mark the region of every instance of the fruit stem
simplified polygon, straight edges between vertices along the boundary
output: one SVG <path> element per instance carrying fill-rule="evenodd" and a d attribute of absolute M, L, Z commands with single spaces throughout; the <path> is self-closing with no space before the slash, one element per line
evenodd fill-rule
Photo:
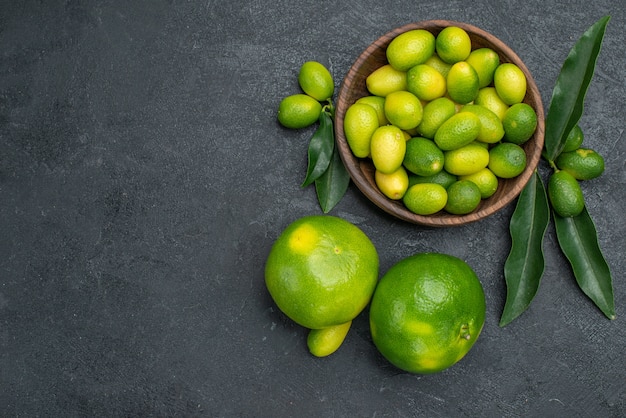
<path fill-rule="evenodd" d="M 467 324 L 463 324 L 461 327 L 460 333 L 460 337 L 466 339 L 466 340 L 470 340 L 471 336 L 469 330 L 469 325 Z"/>

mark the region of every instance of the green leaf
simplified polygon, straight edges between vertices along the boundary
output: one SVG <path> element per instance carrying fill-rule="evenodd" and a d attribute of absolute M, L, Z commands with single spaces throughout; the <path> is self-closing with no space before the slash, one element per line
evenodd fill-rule
<path fill-rule="evenodd" d="M 336 147 L 335 146 L 330 164 L 327 169 L 315 182 L 316 191 L 319 203 L 324 213 L 328 213 L 341 199 L 347 190 L 350 181 L 350 177 L 341 159 Z"/>
<path fill-rule="evenodd" d="M 615 319 L 615 312 L 611 272 L 599 246 L 595 226 L 586 208 L 577 217 L 564 217 L 554 214 L 557 238 L 562 251 L 570 263 L 577 282 L 582 291 L 588 296 L 609 319 Z"/>
<path fill-rule="evenodd" d="M 305 187 L 311 184 L 327 170 L 331 160 L 334 148 L 334 140 L 332 119 L 329 113 L 322 111 L 319 118 L 320 125 L 311 138 L 309 142 L 308 153 L 308 167 L 305 179 L 301 187 Z"/>
<path fill-rule="evenodd" d="M 511 250 L 504 266 L 504 273 L 507 286 L 507 297 L 499 325 L 503 327 L 512 321 L 525 311 L 537 292 L 544 268 L 544 259 L 542 246 L 544 237 L 550 218 L 550 211 L 546 194 L 541 178 L 536 170 L 519 197 L 510 222 L 510 232 L 512 240 Z"/>
<path fill-rule="evenodd" d="M 610 16 L 605 16 L 592 25 L 581 37 L 572 48 L 562 67 L 553 90 L 551 101 L 545 124 L 545 150 L 544 157 L 549 161 L 553 161 L 561 152 L 568 134 L 578 122 L 583 112 L 583 106 L 586 92 L 594 73 L 597 57 L 600 51 L 603 38 Z"/>

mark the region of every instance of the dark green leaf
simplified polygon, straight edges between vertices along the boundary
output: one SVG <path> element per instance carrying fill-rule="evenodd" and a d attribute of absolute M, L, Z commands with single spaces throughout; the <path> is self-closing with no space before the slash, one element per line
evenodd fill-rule
<path fill-rule="evenodd" d="M 309 141 L 308 154 L 308 167 L 305 179 L 301 187 L 305 187 L 311 184 L 326 171 L 330 163 L 332 157 L 334 146 L 333 126 L 331 117 L 328 112 L 322 111 L 319 118 L 319 126 Z"/>
<path fill-rule="evenodd" d="M 350 181 L 350 177 L 341 159 L 336 147 L 335 146 L 330 164 L 325 172 L 315 182 L 315 184 L 318 200 L 324 213 L 328 213 L 341 199 L 347 190 Z"/>
<path fill-rule="evenodd" d="M 510 253 L 505 263 L 504 272 L 507 288 L 507 297 L 500 323 L 501 327 L 505 326 L 525 311 L 537 292 L 544 268 L 544 259 L 542 245 L 545 233 L 550 217 L 550 212 L 545 190 L 540 175 L 536 171 L 519 196 L 515 209 L 510 222 L 510 231 L 512 242 Z"/>
<path fill-rule="evenodd" d="M 564 217 L 554 214 L 556 231 L 559 244 L 563 252 L 572 267 L 577 283 L 583 291 L 609 319 L 615 319 L 615 312 L 611 273 L 599 246 L 595 226 L 586 208 L 576 217 Z"/>
<path fill-rule="evenodd" d="M 561 152 L 568 134 L 578 122 L 583 112 L 583 105 L 587 89 L 593 76 L 597 57 L 600 51 L 603 38 L 610 16 L 605 16 L 592 25 L 581 37 L 572 48 L 562 67 L 553 90 L 550 106 L 545 125 L 545 150 L 544 157 L 549 161 L 553 161 Z"/>

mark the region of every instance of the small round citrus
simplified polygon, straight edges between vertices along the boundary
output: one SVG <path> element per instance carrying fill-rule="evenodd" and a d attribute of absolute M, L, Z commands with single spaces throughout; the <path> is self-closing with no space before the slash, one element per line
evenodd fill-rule
<path fill-rule="evenodd" d="M 349 146 L 354 155 L 359 158 L 364 158 L 370 155 L 370 144 L 371 138 L 374 132 L 379 126 L 379 121 L 377 112 L 373 107 L 362 103 L 356 103 L 347 108 L 344 118 L 344 132 Z"/>
<path fill-rule="evenodd" d="M 598 177 L 604 172 L 605 168 L 604 158 L 598 153 L 592 149 L 588 148 L 579 148 L 575 150 L 561 153 L 557 158 L 555 162 L 559 169 L 566 171 L 578 180 L 590 180 Z"/>
<path fill-rule="evenodd" d="M 370 96 L 365 96 L 358 99 L 355 103 L 364 104 L 369 105 L 374 108 L 377 114 L 378 118 L 379 125 L 381 126 L 389 124 L 389 122 L 386 118 L 384 111 L 384 106 L 385 98 L 380 96 L 368 95 Z"/>
<path fill-rule="evenodd" d="M 502 100 L 498 95 L 494 87 L 490 86 L 480 89 L 473 103 L 487 108 L 497 115 L 501 121 L 502 120 L 509 106 L 505 103 Z"/>
<path fill-rule="evenodd" d="M 473 174 L 483 169 L 489 164 L 490 154 L 488 150 L 484 146 L 477 142 L 473 142 L 460 148 L 444 152 L 444 169 L 450 173 L 459 176 Z"/>
<path fill-rule="evenodd" d="M 476 140 L 484 143 L 491 144 L 499 142 L 503 137 L 505 133 L 502 122 L 496 114 L 484 106 L 474 104 L 470 104 L 463 107 L 462 110 L 471 112 L 479 117 L 481 124 L 480 130 Z"/>
<path fill-rule="evenodd" d="M 481 126 L 479 117 L 470 112 L 459 112 L 447 119 L 437 130 L 434 137 L 434 140 L 438 147 L 445 151 L 456 149 L 466 145 L 474 141 L 480 132 Z"/>
<path fill-rule="evenodd" d="M 477 72 L 479 79 L 479 87 L 482 88 L 492 84 L 494 73 L 500 62 L 498 54 L 490 48 L 480 48 L 472 51 L 466 60 Z"/>
<path fill-rule="evenodd" d="M 451 255 L 435 253 L 419 253 L 403 259 L 391 267 L 380 280 L 371 302 L 369 314 L 371 335 L 375 346 L 386 359 L 401 370 L 418 374 L 430 374 L 446 369 L 458 362 L 469 352 L 481 333 L 486 315 L 486 306 L 483 288 L 476 274 L 466 262 Z"/>
<path fill-rule="evenodd" d="M 447 188 L 448 199 L 444 209 L 449 213 L 457 215 L 462 215 L 470 213 L 477 208 L 481 200 L 481 193 L 479 187 L 473 182 L 469 180 L 459 180 Z"/>
<path fill-rule="evenodd" d="M 424 137 L 431 139 L 433 139 L 438 128 L 448 119 L 456 113 L 456 107 L 453 101 L 446 97 L 441 97 L 427 103 L 423 108 L 422 119 L 416 130 Z"/>
<path fill-rule="evenodd" d="M 386 50 L 386 56 L 388 61 L 391 66 L 400 71 L 406 71 L 416 65 L 424 63 L 433 53 L 435 49 L 435 37 L 431 32 L 421 29 L 417 29 L 408 31 L 398 35 L 390 42 Z"/>
<path fill-rule="evenodd" d="M 446 91 L 446 79 L 440 72 L 431 66 L 425 64 L 421 64 L 410 68 L 407 72 L 407 89 L 421 100 L 428 102 L 441 97 L 445 95 Z"/>
<path fill-rule="evenodd" d="M 499 96 L 506 104 L 510 105 L 522 102 L 525 96 L 527 87 L 527 82 L 523 71 L 516 65 L 512 63 L 503 63 L 497 67 L 494 73 L 494 86 Z"/>
<path fill-rule="evenodd" d="M 442 170 L 436 174 L 429 176 L 421 176 L 409 173 L 409 187 L 421 183 L 431 183 L 440 185 L 446 189 L 452 184 L 458 180 L 457 176 L 449 173 L 446 170 Z"/>
<path fill-rule="evenodd" d="M 497 145 L 489 150 L 489 161 L 488 168 L 497 176 L 501 178 L 512 178 L 517 176 L 523 172 L 526 167 L 526 155 L 524 150 L 518 145 L 512 143 L 504 142 Z"/>
<path fill-rule="evenodd" d="M 371 140 L 371 150 L 370 154 L 375 168 L 383 173 L 390 174 L 396 171 L 402 164 L 406 149 L 406 140 L 402 131 L 397 126 L 391 125 L 386 125 L 378 128 L 374 131 Z"/>
<path fill-rule="evenodd" d="M 404 205 L 412 212 L 419 215 L 430 215 L 438 212 L 443 209 L 447 201 L 447 193 L 445 188 L 439 184 L 431 183 L 418 183 L 409 187 L 403 198 Z"/>
<path fill-rule="evenodd" d="M 306 61 L 301 67 L 298 76 L 299 85 L 305 93 L 319 101 L 325 101 L 331 98 L 334 92 L 334 82 L 332 76 L 327 68 L 321 63 L 314 61 Z"/>
<path fill-rule="evenodd" d="M 487 168 L 485 168 L 475 173 L 469 174 L 470 175 L 459 176 L 459 180 L 468 180 L 474 182 L 478 187 L 480 191 L 482 199 L 486 199 L 492 196 L 496 191 L 498 187 L 499 182 L 497 177 L 492 171 Z"/>
<path fill-rule="evenodd" d="M 579 148 L 582 144 L 584 139 L 584 135 L 582 130 L 579 125 L 575 125 L 573 129 L 569 133 L 566 139 L 562 152 L 567 152 L 574 151 Z"/>
<path fill-rule="evenodd" d="M 410 130 L 416 128 L 421 121 L 423 112 L 422 105 L 418 97 L 408 91 L 397 91 L 388 94 L 385 99 L 384 108 L 385 115 L 389 122 L 403 130 Z"/>
<path fill-rule="evenodd" d="M 426 60 L 425 64 L 430 66 L 434 68 L 438 71 L 445 77 L 446 77 L 452 65 L 445 62 L 435 53 L 434 52 L 432 56 L 431 57 Z"/>
<path fill-rule="evenodd" d="M 561 170 L 553 173 L 550 177 L 548 183 L 548 196 L 553 209 L 560 217 L 573 217 L 579 215 L 583 210 L 585 205 L 584 198 L 579 182 L 569 173 Z"/>
<path fill-rule="evenodd" d="M 375 177 L 374 175 L 375 182 L 380 191 L 387 197 L 392 200 L 401 200 L 408 188 L 408 175 L 406 169 L 401 165 L 395 172 L 388 174 L 383 173 L 378 170 L 375 170 Z"/>
<path fill-rule="evenodd" d="M 403 162 L 404 166 L 411 172 L 418 175 L 425 176 L 433 175 L 439 172 L 443 169 L 444 161 L 444 154 L 431 139 L 420 137 L 415 137 L 408 140 L 406 144 L 406 150 Z"/>
<path fill-rule="evenodd" d="M 464 29 L 454 26 L 449 26 L 445 28 L 437 35 L 435 45 L 438 56 L 445 62 L 451 64 L 464 60 L 471 54 L 471 41 L 469 36 Z"/>
<path fill-rule="evenodd" d="M 387 63 L 371 73 L 366 79 L 366 85 L 367 89 L 372 95 L 386 97 L 390 92 L 405 90 L 407 89 L 407 83 L 406 72 L 397 70 Z"/>
<path fill-rule="evenodd" d="M 464 61 L 453 64 L 446 78 L 447 92 L 452 100 L 460 104 L 466 104 L 473 101 L 477 96 L 479 89 L 479 79 L 477 74 L 473 67 Z"/>
<path fill-rule="evenodd" d="M 504 138 L 507 142 L 511 142 L 520 145 L 524 143 L 531 138 L 535 131 L 538 123 L 535 110 L 529 105 L 525 103 L 515 103 L 506 112 L 502 121 L 502 123 L 504 130 Z"/>
<path fill-rule="evenodd" d="M 292 129 L 299 129 L 307 127 L 313 124 L 319 119 L 322 109 L 321 104 L 316 100 L 310 96 L 305 94 L 295 94 L 286 97 L 280 102 L 277 116 L 278 120 L 284 127 Z"/>
<path fill-rule="evenodd" d="M 287 316 L 301 326 L 311 329 L 325 329 L 344 324 L 354 319 L 369 303 L 378 279 L 379 260 L 375 247 L 365 233 L 355 225 L 341 218 L 327 215 L 310 215 L 296 220 L 286 227 L 274 243 L 269 253 L 265 267 L 265 284 L 277 307 Z"/>

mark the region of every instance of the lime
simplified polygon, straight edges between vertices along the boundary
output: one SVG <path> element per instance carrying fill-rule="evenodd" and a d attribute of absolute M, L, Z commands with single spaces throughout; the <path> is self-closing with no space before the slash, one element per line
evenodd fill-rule
<path fill-rule="evenodd" d="M 370 96 L 365 96 L 358 99 L 355 103 L 364 104 L 369 105 L 374 108 L 377 114 L 378 118 L 378 122 L 380 126 L 389 124 L 384 113 L 384 106 L 385 98 L 380 96 L 368 95 Z"/>
<path fill-rule="evenodd" d="M 490 48 L 483 47 L 485 48 L 479 48 L 472 51 L 466 60 L 477 72 L 479 79 L 479 87 L 482 88 L 488 86 L 492 83 L 495 70 L 500 63 L 498 54 Z"/>
<path fill-rule="evenodd" d="M 340 218 L 326 215 L 314 215 L 301 218 L 291 223 L 275 241 L 269 253 L 265 267 L 265 282 L 269 293 L 280 310 L 287 316 L 301 326 L 312 329 L 324 329 L 339 326 L 353 320 L 368 304 L 377 283 L 379 263 L 378 254 L 373 244 L 363 231 L 353 224 Z M 326 342 L 315 347 L 321 349 L 330 344 Z"/>
<path fill-rule="evenodd" d="M 550 176 L 548 183 L 548 196 L 554 210 L 557 214 L 563 217 L 573 217 L 579 215 L 584 208 L 585 204 L 581 188 L 577 180 L 566 171 L 557 171 Z"/>
<path fill-rule="evenodd" d="M 498 116 L 500 120 L 502 120 L 509 106 L 499 97 L 495 88 L 490 86 L 479 89 L 478 93 L 474 101 L 474 104 L 480 105 L 490 110 Z"/>
<path fill-rule="evenodd" d="M 416 128 L 419 124 L 421 122 L 423 110 L 420 100 L 413 94 L 407 91 L 397 91 L 388 94 L 385 99 L 384 108 L 385 115 L 389 122 L 403 130 L 408 130 Z"/>
<path fill-rule="evenodd" d="M 280 102 L 277 117 L 279 122 L 285 127 L 292 129 L 299 129 L 307 127 L 317 122 L 322 111 L 322 107 L 320 103 L 309 95 L 303 94 L 295 94 L 286 97 Z"/>
<path fill-rule="evenodd" d="M 555 162 L 558 168 L 569 173 L 578 180 L 590 180 L 599 176 L 604 172 L 605 166 L 604 159 L 600 154 L 593 150 L 588 148 L 579 148 L 574 151 L 562 152 L 557 158 Z"/>
<path fill-rule="evenodd" d="M 426 101 L 431 101 L 445 95 L 446 91 L 446 79 L 440 72 L 431 66 L 425 64 L 421 64 L 410 68 L 407 72 L 407 89 L 421 100 Z"/>
<path fill-rule="evenodd" d="M 422 119 L 417 128 L 418 133 L 424 137 L 431 139 L 433 139 L 438 128 L 448 119 L 456 113 L 455 103 L 447 97 L 441 97 L 428 102 L 423 108 Z"/>
<path fill-rule="evenodd" d="M 375 182 L 380 191 L 388 198 L 394 200 L 401 200 L 408 188 L 408 174 L 404 167 L 400 166 L 397 170 L 390 174 L 385 174 L 375 169 Z"/>
<path fill-rule="evenodd" d="M 457 181 L 457 176 L 451 174 L 444 170 L 442 170 L 434 175 L 428 176 L 421 176 L 409 173 L 409 187 L 416 184 L 423 183 L 432 183 L 441 185 L 445 190 L 453 183 Z"/>
<path fill-rule="evenodd" d="M 371 336 L 376 347 L 387 360 L 401 370 L 419 374 L 427 374 L 441 371 L 460 361 L 470 350 L 482 331 L 486 314 L 486 306 L 483 288 L 476 274 L 466 262 L 452 255 L 433 253 L 421 253 L 403 259 L 391 267 L 380 280 L 371 302 L 369 313 Z"/>
<path fill-rule="evenodd" d="M 582 144 L 584 139 L 584 135 L 582 130 L 579 125 L 575 125 L 575 126 L 569 133 L 566 139 L 562 152 L 567 152 L 574 151 L 579 148 Z"/>
<path fill-rule="evenodd" d="M 454 26 L 449 26 L 445 28 L 437 35 L 435 45 L 438 56 L 445 62 L 451 64 L 465 60 L 471 54 L 471 41 L 469 36 L 466 31 L 461 28 Z"/>
<path fill-rule="evenodd" d="M 484 199 L 491 197 L 496 191 L 498 187 L 499 182 L 497 177 L 492 171 L 487 168 L 483 169 L 469 175 L 459 176 L 459 180 L 468 180 L 474 182 L 478 187 L 480 191 L 481 198 Z"/>
<path fill-rule="evenodd" d="M 397 126 L 391 125 L 387 125 L 377 128 L 374 132 L 371 139 L 371 157 L 375 168 L 383 173 L 390 174 L 396 171 L 402 164 L 406 149 L 406 141 L 403 133 Z"/>
<path fill-rule="evenodd" d="M 476 140 L 484 143 L 491 144 L 499 142 L 503 137 L 505 133 L 502 122 L 496 114 L 487 108 L 480 105 L 471 104 L 463 107 L 462 110 L 473 113 L 480 118 L 481 127 Z"/>
<path fill-rule="evenodd" d="M 520 145 L 524 143 L 531 138 L 535 131 L 537 126 L 537 116 L 535 110 L 529 105 L 525 103 L 518 103 L 512 105 L 506 112 L 502 121 L 502 123 L 504 130 L 504 140 Z"/>
<path fill-rule="evenodd" d="M 388 61 L 391 66 L 400 71 L 406 71 L 416 65 L 424 63 L 433 53 L 435 49 L 435 37 L 431 32 L 421 29 L 416 29 L 405 32 L 395 37 L 389 44 L 386 50 L 386 56 Z"/>
<path fill-rule="evenodd" d="M 448 94 L 452 100 L 460 104 L 466 104 L 473 101 L 477 96 L 479 89 L 479 79 L 477 74 L 473 67 L 463 60 L 452 65 L 446 78 L 446 82 Z"/>
<path fill-rule="evenodd" d="M 429 183 L 418 183 L 409 187 L 403 198 L 404 205 L 412 212 L 419 215 L 430 215 L 438 212 L 444 208 L 447 200 L 447 193 L 445 188 L 439 184 Z"/>
<path fill-rule="evenodd" d="M 526 155 L 524 150 L 518 145 L 512 143 L 504 142 L 497 145 L 489 150 L 489 161 L 488 168 L 497 176 L 501 178 L 512 178 L 517 176 L 523 172 L 526 167 Z"/>
<path fill-rule="evenodd" d="M 373 107 L 362 103 L 356 103 L 347 108 L 344 118 L 344 133 L 349 146 L 354 155 L 359 158 L 364 158 L 370 156 L 370 146 L 371 138 L 374 132 L 379 126 L 379 121 L 377 112 Z"/>
<path fill-rule="evenodd" d="M 439 172 L 443 169 L 444 159 L 444 154 L 431 139 L 420 137 L 414 137 L 407 141 L 405 156 L 403 162 L 404 166 L 412 173 L 422 176 L 428 176 L 433 175 Z"/>
<path fill-rule="evenodd" d="M 325 101 L 331 98 L 334 92 L 334 82 L 332 76 L 327 68 L 321 63 L 314 61 L 308 61 L 301 66 L 298 77 L 299 84 L 303 91 L 308 95 L 319 101 Z"/>
<path fill-rule="evenodd" d="M 469 180 L 459 180 L 448 187 L 447 191 L 448 195 L 448 199 L 444 209 L 449 213 L 457 215 L 462 215 L 470 213 L 477 208 L 481 200 L 481 193 L 479 187 L 473 182 Z"/>
<path fill-rule="evenodd" d="M 425 64 L 430 66 L 434 68 L 438 71 L 446 78 L 450 68 L 451 68 L 451 64 L 444 62 L 435 52 L 431 57 L 426 60 Z"/>
<path fill-rule="evenodd" d="M 456 149 L 468 144 L 475 140 L 480 132 L 481 126 L 479 117 L 470 112 L 460 112 L 455 114 L 442 123 L 435 133 L 434 140 L 438 147 L 444 151 Z"/>
<path fill-rule="evenodd" d="M 387 64 L 375 70 L 366 78 L 366 86 L 368 91 L 373 95 L 385 97 L 391 92 L 405 90 L 407 89 L 407 81 L 406 72 L 401 71 L 394 69 L 391 65 Z"/>
<path fill-rule="evenodd" d="M 475 143 L 471 143 L 460 148 L 444 152 L 444 169 L 452 174 L 460 176 L 472 174 L 481 170 L 487 166 L 489 162 L 489 152 L 485 147 Z"/>
<path fill-rule="evenodd" d="M 516 65 L 512 63 L 502 63 L 496 69 L 494 75 L 494 86 L 499 96 L 503 102 L 509 105 L 522 102 L 526 94 L 527 82 L 523 71 Z"/>

